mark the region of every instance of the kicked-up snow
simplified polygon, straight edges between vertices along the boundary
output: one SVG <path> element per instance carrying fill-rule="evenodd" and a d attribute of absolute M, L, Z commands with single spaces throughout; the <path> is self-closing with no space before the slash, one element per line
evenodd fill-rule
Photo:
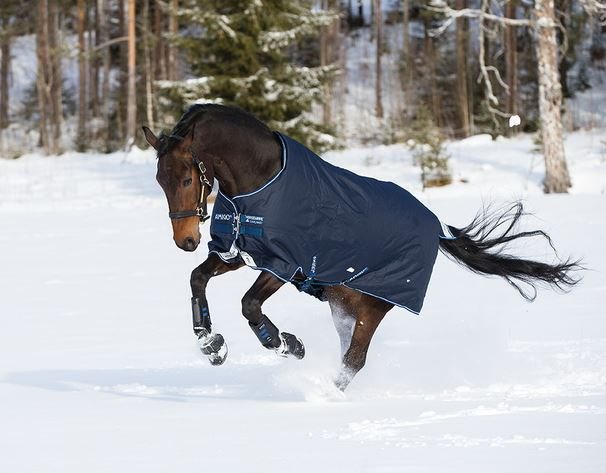
<path fill-rule="evenodd" d="M 587 267 L 583 282 L 569 295 L 542 290 L 534 304 L 527 303 L 501 279 L 478 277 L 439 255 L 421 317 L 396 308 L 382 322 L 370 348 L 367 365 L 343 395 L 331 385 L 339 365 L 339 344 L 328 306 L 286 285 L 264 305 L 264 312 L 282 329 L 302 337 L 308 353 L 303 361 L 278 358 L 259 344 L 240 313 L 240 298 L 257 276 L 248 267 L 212 280 L 207 290 L 214 327 L 225 336 L 231 352 L 225 365 L 213 368 L 198 354 L 191 330 L 189 272 L 205 258 L 205 245 L 191 255 L 174 246 L 164 197 L 154 180 L 155 160 L 151 152 L 105 155 L 29 156 L 0 165 L 0 472 L 265 472 L 273 470 L 297 472 L 606 472 L 606 258 L 604 249 L 606 165 L 600 134 L 576 133 L 567 138 L 567 150 L 574 186 L 570 195 L 541 194 L 542 163 L 529 138 L 493 141 L 481 136 L 448 145 L 456 180 L 453 186 L 421 192 L 417 169 L 410 165 L 410 154 L 401 146 L 354 149 L 327 155 L 331 161 L 361 173 L 397 182 L 409 189 L 449 225 L 464 226 L 482 205 L 523 198 L 533 215 L 526 225 L 548 230 L 562 256 L 582 257 Z M 543 245 L 516 249 L 533 257 L 552 257 Z"/>

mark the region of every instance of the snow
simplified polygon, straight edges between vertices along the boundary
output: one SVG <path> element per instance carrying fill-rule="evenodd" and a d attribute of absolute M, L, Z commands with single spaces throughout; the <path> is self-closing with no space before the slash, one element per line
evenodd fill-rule
<path fill-rule="evenodd" d="M 211 367 L 196 351 L 191 325 L 188 282 L 190 271 L 205 258 L 204 249 L 190 255 L 173 245 L 165 200 L 154 179 L 155 159 L 149 151 L 103 155 L 69 153 L 60 157 L 27 156 L 14 161 L 0 160 L 0 324 L 0 471 L 33 471 L 262 472 L 278 468 L 292 472 L 327 471 L 376 472 L 605 472 L 606 463 L 606 306 L 605 253 L 601 246 L 605 224 L 606 160 L 602 133 L 595 131 L 569 134 L 566 145 L 574 186 L 570 195 L 541 194 L 542 164 L 529 136 L 495 140 L 483 135 L 447 144 L 457 181 L 451 186 L 421 192 L 418 169 L 411 167 L 411 155 L 403 145 L 358 148 L 327 154 L 329 160 L 360 173 L 398 182 L 412 191 L 449 224 L 464 225 L 484 203 L 524 198 L 530 211 L 529 226 L 539 226 L 551 233 L 561 255 L 582 256 L 588 268 L 583 283 L 569 295 L 542 291 L 534 304 L 525 303 L 504 281 L 473 275 L 439 255 L 421 318 L 395 308 L 385 319 L 372 342 L 367 365 L 343 396 L 330 383 L 338 368 L 339 344 L 327 305 L 285 286 L 264 305 L 264 311 L 281 328 L 302 337 L 308 354 L 302 362 L 278 358 L 260 346 L 240 314 L 240 299 L 257 275 L 247 268 L 210 281 L 208 295 L 215 328 L 225 336 L 231 352 L 224 367 Z"/>

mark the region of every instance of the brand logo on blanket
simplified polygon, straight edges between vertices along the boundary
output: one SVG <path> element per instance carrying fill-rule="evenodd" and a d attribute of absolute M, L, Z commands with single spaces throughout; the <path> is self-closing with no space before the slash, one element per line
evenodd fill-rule
<path fill-rule="evenodd" d="M 215 220 L 224 221 L 229 221 L 233 220 L 233 215 L 231 214 L 215 214 Z"/>
<path fill-rule="evenodd" d="M 242 215 L 241 218 L 241 223 L 252 224 L 262 225 L 264 220 L 264 217 L 260 216 L 248 215 Z"/>

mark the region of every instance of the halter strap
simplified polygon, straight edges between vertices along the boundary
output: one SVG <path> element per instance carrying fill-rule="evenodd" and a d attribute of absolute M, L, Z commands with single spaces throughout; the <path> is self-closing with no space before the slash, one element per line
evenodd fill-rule
<path fill-rule="evenodd" d="M 169 218 L 173 220 L 197 216 L 202 224 L 210 218 L 207 211 L 207 200 L 205 197 L 206 190 L 212 191 L 212 185 L 206 175 L 207 170 L 203 161 L 196 158 L 192 150 L 190 150 L 192 154 L 192 159 L 197 166 L 200 173 L 199 177 L 201 184 L 200 200 L 198 206 L 193 210 L 189 210 L 169 212 Z"/>

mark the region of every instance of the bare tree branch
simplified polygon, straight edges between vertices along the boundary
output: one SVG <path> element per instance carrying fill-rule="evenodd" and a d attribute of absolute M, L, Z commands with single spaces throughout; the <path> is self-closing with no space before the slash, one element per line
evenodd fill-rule
<path fill-rule="evenodd" d="M 480 18 L 480 16 L 488 20 L 497 22 L 505 25 L 518 26 L 532 26 L 532 20 L 528 19 L 514 19 L 492 14 L 487 11 L 482 12 L 482 9 L 473 9 L 467 8 L 459 10 L 453 9 L 445 3 L 438 6 L 434 5 L 427 5 L 425 8 L 431 11 L 444 14 L 447 17 L 446 22 L 452 23 L 453 20 L 460 17 L 476 18 Z M 441 27 L 436 30 L 444 31 L 446 28 Z M 586 0 L 589 1 L 596 1 L 594 0 Z"/>
<path fill-rule="evenodd" d="M 491 70 L 495 75 L 498 82 L 508 91 L 508 86 L 503 82 L 497 69 L 493 66 L 487 66 L 485 62 L 485 22 L 488 17 L 494 15 L 485 15 L 489 10 L 490 4 L 490 0 L 482 0 L 482 4 L 478 17 L 480 24 L 479 47 L 479 58 L 480 74 L 477 80 L 478 83 L 484 82 L 486 97 L 486 106 L 497 129 L 499 125 L 496 115 L 508 119 L 510 115 L 498 109 L 499 101 L 494 93 L 490 75 Z"/>

